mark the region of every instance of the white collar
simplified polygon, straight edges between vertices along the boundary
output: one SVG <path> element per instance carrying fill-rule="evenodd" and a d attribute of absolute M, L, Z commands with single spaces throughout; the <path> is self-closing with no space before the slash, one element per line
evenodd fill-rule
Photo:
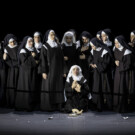
<path fill-rule="evenodd" d="M 35 48 L 37 49 L 41 49 L 42 45 L 42 43 L 41 42 L 37 43 L 35 41 Z"/>
<path fill-rule="evenodd" d="M 112 46 L 112 42 L 108 39 L 107 41 L 104 41 L 104 45 L 105 44 L 108 46 Z"/>
<path fill-rule="evenodd" d="M 99 47 L 98 48 L 97 47 L 95 51 L 99 51 L 103 48 Z"/>
<path fill-rule="evenodd" d="M 124 47 L 123 47 L 121 44 L 119 48 L 116 48 L 120 51 L 122 51 Z"/>
<path fill-rule="evenodd" d="M 7 45 L 11 48 L 15 48 L 17 45 L 17 44 L 13 46 L 9 44 Z"/>

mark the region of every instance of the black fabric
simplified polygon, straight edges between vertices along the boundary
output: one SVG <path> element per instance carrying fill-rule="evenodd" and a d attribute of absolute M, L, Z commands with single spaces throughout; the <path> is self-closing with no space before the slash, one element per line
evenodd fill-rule
<path fill-rule="evenodd" d="M 71 77 L 69 78 L 70 82 L 66 82 L 65 86 L 65 90 L 67 99 L 64 110 L 66 110 L 64 111 L 68 113 L 73 111 L 72 110 L 72 109 L 76 109 L 86 111 L 88 110 L 88 99 L 89 87 L 87 83 L 88 82 L 84 82 L 85 79 L 83 78 L 79 81 L 76 82 L 81 85 L 81 92 L 79 93 L 77 92 L 73 89 L 72 88 L 73 78 Z"/>
<path fill-rule="evenodd" d="M 41 101 L 40 106 L 41 110 L 46 111 L 50 111 L 59 110 L 59 105 L 64 103 L 64 88 L 63 83 L 64 65 L 64 58 L 62 50 L 60 45 L 58 45 L 58 47 L 51 48 L 49 44 L 47 43 L 44 45 L 48 48 L 47 49 L 43 46 L 42 45 L 41 54 L 41 64 L 40 62 L 41 69 L 41 73 L 45 73 L 47 74 L 47 78 L 46 80 L 42 78 L 41 95 Z"/>

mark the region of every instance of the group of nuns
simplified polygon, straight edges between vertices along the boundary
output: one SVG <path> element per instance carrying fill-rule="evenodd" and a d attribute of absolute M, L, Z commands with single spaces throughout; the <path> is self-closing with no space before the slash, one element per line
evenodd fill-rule
<path fill-rule="evenodd" d="M 130 32 L 130 42 L 127 43 L 123 35 L 115 36 L 113 43 L 111 36 L 112 34 L 110 29 L 105 29 L 98 32 L 94 38 L 89 32 L 85 31 L 81 32 L 80 38 L 76 41 L 76 31 L 72 29 L 64 33 L 61 43 L 54 30 L 48 30 L 43 38 L 41 32 L 35 32 L 33 36 L 25 36 L 22 41 L 18 43 L 17 37 L 12 34 L 7 34 L 4 39 L 4 40 L 0 45 L 0 107 L 14 108 L 17 111 L 31 111 L 35 110 L 48 111 L 57 111 L 79 115 L 88 110 L 88 109 L 101 112 L 105 110 L 114 111 L 121 113 L 131 112 L 135 111 L 135 31 Z"/>

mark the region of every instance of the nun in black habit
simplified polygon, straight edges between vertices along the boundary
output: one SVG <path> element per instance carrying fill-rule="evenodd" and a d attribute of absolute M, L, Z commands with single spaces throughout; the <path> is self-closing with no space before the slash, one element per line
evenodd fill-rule
<path fill-rule="evenodd" d="M 87 80 L 89 83 L 89 71 L 88 60 L 88 56 L 89 58 L 91 48 L 89 43 L 91 38 L 92 38 L 92 36 L 89 32 L 85 31 L 83 31 L 80 37 L 80 40 L 76 42 L 77 44 L 77 51 L 78 55 L 77 53 L 78 57 L 78 65 L 81 67 L 82 71 L 82 72 L 84 76 Z"/>
<path fill-rule="evenodd" d="M 43 44 L 42 43 L 42 34 L 39 32 L 35 32 L 33 36 L 34 36 L 34 46 L 37 52 L 37 63 L 38 61 L 36 72 L 37 70 L 36 79 L 36 84 L 37 96 L 36 100 L 37 98 L 37 104 L 40 104 L 40 93 L 41 89 L 42 75 L 40 74 L 40 70 L 41 70 L 39 65 L 40 61 L 40 57 L 41 49 Z"/>
<path fill-rule="evenodd" d="M 114 110 L 118 112 L 123 113 L 128 111 L 128 100 L 130 84 L 130 75 L 131 65 L 132 61 L 131 60 L 132 50 L 126 42 L 124 37 L 122 35 L 115 37 L 115 45 L 113 49 L 114 53 L 115 63 L 116 67 L 115 70 L 114 83 L 113 100 L 113 106 Z"/>
<path fill-rule="evenodd" d="M 6 80 L 6 74 L 5 63 L 3 59 L 4 49 L 3 50 L 3 45 L 4 44 L 0 43 L 0 106 L 3 107 L 5 106 L 5 96 L 6 90 L 5 92 Z"/>
<path fill-rule="evenodd" d="M 102 111 L 103 109 L 107 109 L 111 110 L 112 108 L 112 80 L 110 68 L 111 68 L 111 64 L 112 54 L 109 48 L 99 40 L 96 38 L 92 38 L 92 40 L 90 42 L 91 48 L 92 46 L 91 55 L 89 57 L 88 62 L 91 69 L 93 69 L 93 79 L 92 96 L 92 102 L 95 106 L 98 111 Z"/>
<path fill-rule="evenodd" d="M 64 58 L 61 46 L 60 44 L 56 43 L 54 30 L 48 30 L 45 35 L 43 43 L 44 43 L 41 49 L 41 64 L 40 62 L 42 77 L 41 96 L 41 101 L 40 106 L 41 110 L 46 111 L 56 111 L 56 110 L 60 111 L 64 102 L 64 89 L 63 84 L 64 66 Z"/>
<path fill-rule="evenodd" d="M 127 44 L 131 47 L 132 51 L 131 58 L 132 60 L 130 61 L 132 61 L 130 73 L 130 86 L 129 93 L 129 97 L 128 101 L 129 111 L 135 111 L 135 30 L 133 30 L 130 34 L 130 42 Z"/>
<path fill-rule="evenodd" d="M 61 42 L 64 58 L 64 60 L 66 64 L 66 65 L 68 72 L 71 67 L 72 66 L 76 64 L 77 62 L 77 58 L 79 57 L 77 57 L 76 42 L 75 38 L 72 32 L 69 31 L 65 33 L 62 40 L 62 44 Z"/>
<path fill-rule="evenodd" d="M 82 74 L 82 71 L 80 67 L 81 66 L 75 65 L 71 67 L 67 77 L 65 86 L 66 98 L 67 98 L 64 110 L 65 112 L 69 113 L 71 112 L 77 114 L 77 115 L 82 113 L 83 112 L 88 110 L 88 101 L 89 101 L 88 97 L 90 94 L 90 98 L 91 100 L 91 95 L 89 89 L 89 87 L 87 81 Z"/>
<path fill-rule="evenodd" d="M 111 29 L 104 29 L 103 31 L 102 29 L 101 35 L 103 43 L 112 50 L 113 46 L 112 47 L 112 42 L 110 41 L 111 39 Z"/>
<path fill-rule="evenodd" d="M 37 52 L 35 48 L 33 46 L 33 41 L 32 37 L 26 36 L 23 40 L 20 47 L 19 48 L 18 54 L 19 60 L 19 75 L 17 88 L 16 97 L 15 105 L 15 109 L 19 111 L 20 110 L 32 111 L 34 109 L 36 100 L 36 93 L 37 95 L 36 87 L 36 83 L 37 65 L 38 64 L 37 57 Z"/>
<path fill-rule="evenodd" d="M 15 99 L 15 93 L 17 85 L 18 75 L 18 59 L 17 54 L 18 50 L 18 46 L 16 40 L 18 39 L 12 34 L 8 34 L 4 39 L 4 48 L 5 46 L 3 58 L 6 64 L 7 68 L 7 78 L 6 91 L 6 95 L 7 107 L 12 108 L 14 107 Z"/>

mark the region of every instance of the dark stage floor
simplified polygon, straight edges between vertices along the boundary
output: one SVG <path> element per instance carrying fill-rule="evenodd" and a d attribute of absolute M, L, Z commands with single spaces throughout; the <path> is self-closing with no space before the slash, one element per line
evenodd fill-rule
<path fill-rule="evenodd" d="M 15 135 L 66 135 L 96 135 L 94 134 L 99 135 L 101 134 L 106 135 L 116 134 L 115 135 L 120 133 L 124 135 L 127 134 L 132 135 L 130 134 L 135 134 L 135 113 L 130 113 L 123 115 L 112 112 L 96 112 L 90 111 L 83 114 L 77 117 L 69 117 L 68 114 L 65 114 L 57 112 L 49 113 L 37 111 L 33 112 L 16 112 L 12 110 L 6 109 L 2 109 L 1 107 L 0 112 L 0 135 L 6 135 L 4 134 Z M 54 118 L 50 120 L 48 118 L 51 116 Z M 128 116 L 127 120 L 126 116 Z"/>

